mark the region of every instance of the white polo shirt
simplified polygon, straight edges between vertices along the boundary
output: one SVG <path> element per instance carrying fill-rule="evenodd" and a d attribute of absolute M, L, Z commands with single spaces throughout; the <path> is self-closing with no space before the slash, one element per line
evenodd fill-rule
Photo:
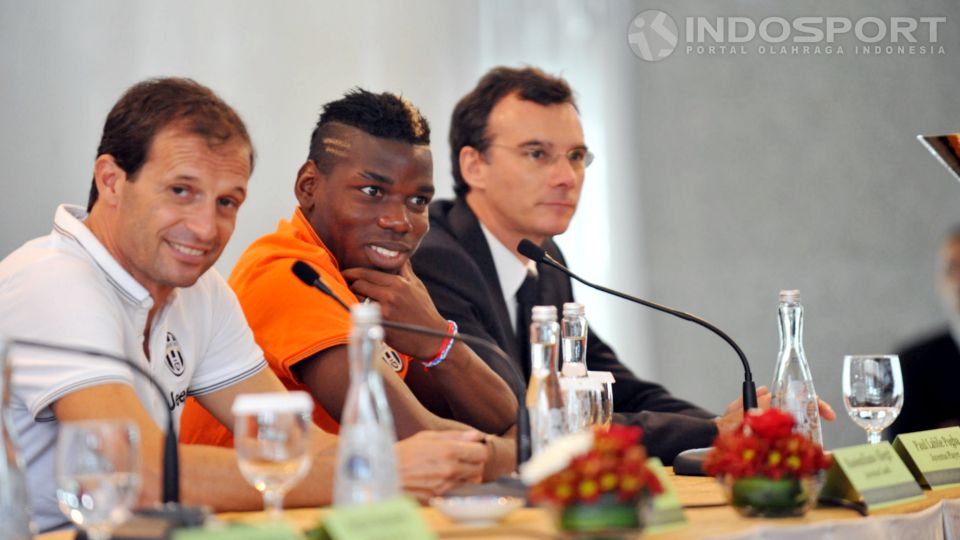
<path fill-rule="evenodd" d="M 130 384 L 158 426 L 165 430 L 167 409 L 174 410 L 177 427 L 186 396 L 207 394 L 248 378 L 266 367 L 261 349 L 256 345 L 234 293 L 214 269 L 207 271 L 192 287 L 176 289 L 152 322 L 148 359 L 143 351 L 144 329 L 153 301 L 146 289 L 127 273 L 83 223 L 86 214 L 81 207 L 62 205 L 57 209 L 52 234 L 28 242 L 0 262 L 0 335 L 94 349 L 126 357 L 146 369 L 166 390 L 162 399 L 153 387 L 122 365 L 97 358 L 16 347 L 9 352 L 12 363 L 11 408 L 18 435 L 18 451 L 25 468 L 34 521 L 42 532 L 68 522 L 56 503 L 55 450 L 58 424 L 50 405 L 75 390 L 107 383 Z"/>

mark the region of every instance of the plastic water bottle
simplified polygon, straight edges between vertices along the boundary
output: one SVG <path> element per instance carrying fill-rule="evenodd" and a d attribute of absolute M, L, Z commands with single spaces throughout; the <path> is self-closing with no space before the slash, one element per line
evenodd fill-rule
<path fill-rule="evenodd" d="M 383 353 L 383 330 L 380 324 L 381 316 L 379 304 L 374 303 L 354 305 L 351 310 L 352 326 L 349 346 L 350 384 L 341 419 L 334 491 L 334 505 L 339 506 L 374 503 L 399 495 L 399 484 L 394 446 L 396 439 L 394 424 L 386 397 L 382 377 L 372 362 Z"/>
<path fill-rule="evenodd" d="M 565 377 L 587 377 L 588 372 L 586 360 L 586 346 L 588 334 L 588 328 L 583 304 L 570 302 L 563 305 L 563 316 L 561 327 L 563 361 L 561 373 Z"/>
<path fill-rule="evenodd" d="M 532 322 L 530 330 L 531 375 L 526 396 L 526 406 L 528 410 L 531 436 L 532 455 L 536 455 L 552 441 L 567 432 L 563 399 L 557 369 L 559 330 L 555 306 L 534 306 L 532 312 Z"/>
<path fill-rule="evenodd" d="M 815 442 L 822 445 L 822 437 L 817 396 L 802 344 L 803 322 L 803 311 L 798 290 L 782 290 L 779 297 L 779 318 L 780 350 L 772 387 L 772 402 L 774 406 L 792 414 L 796 420 L 796 431 L 807 435 Z"/>

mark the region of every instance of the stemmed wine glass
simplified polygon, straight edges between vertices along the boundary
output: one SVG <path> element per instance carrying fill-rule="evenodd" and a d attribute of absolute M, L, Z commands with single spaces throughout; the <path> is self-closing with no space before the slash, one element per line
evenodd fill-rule
<path fill-rule="evenodd" d="M 278 520 L 282 517 L 284 495 L 305 476 L 309 468 L 311 458 L 309 450 L 310 445 L 308 426 L 312 423 L 311 415 L 313 407 L 312 399 L 305 392 L 279 392 L 281 393 L 243 394 L 235 399 L 232 409 L 235 419 L 234 436 L 239 468 L 246 480 L 262 493 L 265 507 L 271 519 Z"/>
<path fill-rule="evenodd" d="M 95 540 L 109 539 L 113 528 L 128 518 L 130 508 L 136 503 L 140 488 L 140 445 L 139 430 L 134 422 L 126 420 L 90 420 L 74 422 L 65 422 L 60 425 L 56 455 L 57 498 L 60 509 L 73 523 L 86 531 L 88 538 Z"/>
<path fill-rule="evenodd" d="M 881 440 L 881 432 L 894 422 L 902 407 L 903 401 L 903 387 L 899 359 L 897 355 L 849 355 L 844 357 L 842 380 L 844 403 L 848 413 L 857 424 L 867 431 L 869 444 L 878 444 Z"/>

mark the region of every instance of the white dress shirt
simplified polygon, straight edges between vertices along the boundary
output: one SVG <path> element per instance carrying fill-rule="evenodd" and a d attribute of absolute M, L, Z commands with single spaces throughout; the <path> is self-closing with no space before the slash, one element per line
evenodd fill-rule
<path fill-rule="evenodd" d="M 497 272 L 498 279 L 502 290 L 512 326 L 516 332 L 518 302 L 515 295 L 529 273 L 537 274 L 536 263 L 528 259 L 521 260 L 514 252 L 503 244 L 481 223 L 480 226 L 486 238 Z"/>

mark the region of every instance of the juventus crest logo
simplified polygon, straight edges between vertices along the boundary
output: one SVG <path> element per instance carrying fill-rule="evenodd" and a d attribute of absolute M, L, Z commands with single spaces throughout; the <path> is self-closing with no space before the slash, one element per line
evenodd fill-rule
<path fill-rule="evenodd" d="M 173 374 L 179 377 L 184 373 L 185 368 L 181 348 L 176 338 L 172 333 L 168 332 L 166 335 L 166 347 L 165 356 L 166 364 Z"/>
<path fill-rule="evenodd" d="M 384 346 L 382 353 L 382 359 L 390 368 L 399 373 L 403 368 L 403 363 L 397 352 L 391 348 Z"/>

